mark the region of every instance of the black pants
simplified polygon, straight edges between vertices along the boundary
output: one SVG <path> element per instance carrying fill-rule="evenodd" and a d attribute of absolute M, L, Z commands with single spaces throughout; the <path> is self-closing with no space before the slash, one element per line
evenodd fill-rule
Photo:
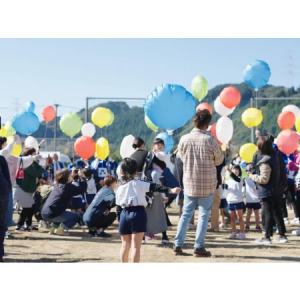
<path fill-rule="evenodd" d="M 9 197 L 7 197 L 7 200 L 1 201 L 0 202 L 0 260 L 3 258 L 4 254 L 4 241 L 6 229 L 6 224 L 5 222 L 8 205 L 9 201 Z"/>
<path fill-rule="evenodd" d="M 32 207 L 30 208 L 22 208 L 19 219 L 17 225 L 18 227 L 22 227 L 26 221 L 27 228 L 28 227 L 32 225 L 32 219 L 34 212 L 34 208 Z"/>
<path fill-rule="evenodd" d="M 102 215 L 102 217 L 96 221 L 93 225 L 88 227 L 96 227 L 98 229 L 103 228 L 103 231 L 115 221 L 117 216 L 115 212 L 111 212 L 107 215 Z"/>
<path fill-rule="evenodd" d="M 299 191 L 297 191 L 297 200 L 295 198 L 295 187 L 294 182 L 288 182 L 288 189 L 286 193 L 287 198 L 288 202 L 292 204 L 294 212 L 296 218 L 299 218 L 300 214 L 300 206 L 298 200 L 300 196 Z"/>
<path fill-rule="evenodd" d="M 282 199 L 282 217 L 284 218 L 288 218 L 287 206 L 286 201 L 286 197 Z"/>
<path fill-rule="evenodd" d="M 294 210 L 296 219 L 297 218 L 299 218 L 300 216 L 300 190 L 296 192 L 296 199 L 294 203 L 293 205 L 292 203 Z"/>
<path fill-rule="evenodd" d="M 264 198 L 262 199 L 263 203 L 264 210 L 265 226 L 265 235 L 268 239 L 269 238 L 273 236 L 273 233 L 274 219 L 275 221 L 280 235 L 283 236 L 285 235 L 286 231 L 285 225 L 283 220 L 281 207 L 282 205 L 282 195 L 275 195 L 270 197 Z"/>

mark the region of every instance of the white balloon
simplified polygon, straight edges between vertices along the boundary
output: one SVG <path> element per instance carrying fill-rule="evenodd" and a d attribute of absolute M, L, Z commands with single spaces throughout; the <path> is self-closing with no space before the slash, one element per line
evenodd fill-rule
<path fill-rule="evenodd" d="M 81 129 L 82 135 L 84 136 L 93 137 L 96 131 L 96 129 L 94 125 L 95 124 L 93 124 L 89 122 L 90 123 L 87 123 L 83 124 L 83 125 Z"/>
<path fill-rule="evenodd" d="M 24 143 L 24 147 L 27 148 L 34 148 L 38 154 L 39 151 L 39 147 L 38 145 L 39 145 L 37 140 L 33 137 L 32 136 L 28 136 L 25 140 Z"/>
<path fill-rule="evenodd" d="M 135 151 L 135 150 L 132 146 L 133 142 L 135 138 L 133 135 L 128 135 L 123 138 L 120 148 L 120 154 L 122 158 L 126 158 L 131 156 Z"/>
<path fill-rule="evenodd" d="M 217 113 L 222 116 L 227 116 L 231 114 L 232 114 L 235 109 L 235 107 L 234 107 L 231 109 L 228 108 L 223 105 L 220 99 L 220 97 L 216 97 L 218 98 L 214 101 L 214 108 Z"/>
<path fill-rule="evenodd" d="M 285 106 L 282 110 L 282 112 L 287 111 L 289 111 L 293 113 L 294 114 L 296 119 L 297 119 L 297 118 L 300 114 L 300 110 L 297 106 L 293 105 L 289 105 Z"/>
<path fill-rule="evenodd" d="M 226 116 L 222 116 L 217 122 L 216 129 L 216 134 L 218 139 L 221 143 L 225 145 L 232 139 L 233 133 L 233 123 L 231 119 Z"/>
<path fill-rule="evenodd" d="M 117 168 L 116 173 L 119 180 L 121 179 L 121 176 L 120 171 L 121 173 L 120 169 L 121 165 L 120 164 Z"/>

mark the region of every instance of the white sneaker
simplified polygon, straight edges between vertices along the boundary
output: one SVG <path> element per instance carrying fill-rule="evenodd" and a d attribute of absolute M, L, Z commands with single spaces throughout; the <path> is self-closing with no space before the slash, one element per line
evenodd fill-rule
<path fill-rule="evenodd" d="M 164 244 L 168 244 L 169 242 L 169 240 L 167 239 L 162 239 L 162 243 Z"/>
<path fill-rule="evenodd" d="M 300 228 L 297 230 L 292 231 L 292 234 L 295 235 L 300 236 Z"/>
<path fill-rule="evenodd" d="M 245 240 L 246 238 L 245 233 L 239 233 L 236 238 L 240 240 Z"/>
<path fill-rule="evenodd" d="M 289 222 L 291 223 L 290 224 L 296 225 L 300 225 L 299 218 L 295 218 Z"/>
<path fill-rule="evenodd" d="M 281 237 L 273 239 L 274 242 L 277 243 L 287 243 L 288 241 L 287 237 L 285 236 L 283 237 Z"/>
<path fill-rule="evenodd" d="M 221 223 L 219 227 L 220 228 L 226 228 L 226 224 Z"/>
<path fill-rule="evenodd" d="M 290 222 L 288 218 L 284 218 L 284 221 L 285 225 L 288 225 Z"/>
<path fill-rule="evenodd" d="M 192 224 L 188 224 L 188 230 L 196 230 L 197 226 L 197 225 Z"/>
<path fill-rule="evenodd" d="M 238 235 L 234 232 L 232 232 L 229 237 L 229 239 L 235 239 L 237 236 Z"/>
<path fill-rule="evenodd" d="M 146 244 L 146 240 L 142 240 L 142 244 Z"/>
<path fill-rule="evenodd" d="M 43 220 L 41 220 L 38 227 L 40 228 L 49 229 L 49 225 Z"/>
<path fill-rule="evenodd" d="M 257 239 L 256 238 L 255 243 L 268 245 L 272 244 L 272 242 L 270 238 L 269 239 L 265 239 L 261 238 L 262 239 Z"/>

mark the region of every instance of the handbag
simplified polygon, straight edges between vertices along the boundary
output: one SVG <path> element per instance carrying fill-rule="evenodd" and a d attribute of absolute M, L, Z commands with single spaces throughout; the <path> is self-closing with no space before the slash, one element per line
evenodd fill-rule
<path fill-rule="evenodd" d="M 23 183 L 24 179 L 24 173 L 23 162 L 22 158 L 21 158 L 19 166 L 17 170 L 16 177 L 16 182 L 18 186 L 19 184 L 19 186 Z"/>

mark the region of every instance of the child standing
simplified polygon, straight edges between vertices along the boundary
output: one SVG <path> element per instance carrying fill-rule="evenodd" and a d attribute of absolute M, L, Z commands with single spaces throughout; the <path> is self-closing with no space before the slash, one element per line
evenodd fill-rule
<path fill-rule="evenodd" d="M 97 190 L 94 178 L 93 176 L 94 174 L 93 170 L 92 170 L 89 168 L 85 168 L 83 171 L 83 173 L 87 181 L 87 188 L 86 197 L 87 207 L 90 205 L 94 198 L 97 193 Z"/>
<path fill-rule="evenodd" d="M 76 195 L 78 196 L 73 196 L 70 205 L 71 211 L 75 213 L 75 212 L 79 212 L 82 211 L 83 203 L 85 201 L 83 197 L 83 195 Z M 72 173 L 73 181 L 72 179 L 72 184 L 78 187 L 80 186 L 79 181 L 80 177 L 79 176 L 79 169 L 74 169 Z"/>
<path fill-rule="evenodd" d="M 116 204 L 121 206 L 123 209 L 121 213 L 119 225 L 119 234 L 121 235 L 122 243 L 121 252 L 120 254 L 122 262 L 128 262 L 129 252 L 130 248 L 132 248 L 132 258 L 133 262 L 140 262 L 140 250 L 144 233 L 146 232 L 147 216 L 145 209 L 148 204 L 145 197 L 145 194 L 150 191 L 152 192 L 156 191 L 162 193 L 166 193 L 179 194 L 181 190 L 180 188 L 175 188 L 171 189 L 149 182 L 135 179 L 137 175 L 138 169 L 136 161 L 130 158 L 126 158 L 122 160 L 120 170 L 122 185 L 118 188 L 116 196 Z"/>
<path fill-rule="evenodd" d="M 254 210 L 256 226 L 255 231 L 261 232 L 262 230 L 260 226 L 260 222 L 259 211 L 261 207 L 259 198 L 258 197 L 258 190 L 254 182 L 248 177 L 244 180 L 245 184 L 244 191 L 245 192 L 246 200 L 247 215 L 246 216 L 246 228 L 245 226 L 246 232 L 250 230 L 249 224 L 251 215 L 253 210 Z"/>
<path fill-rule="evenodd" d="M 219 188 L 220 193 L 220 197 L 221 201 L 220 202 L 219 211 L 221 218 L 222 221 L 220 225 L 220 228 L 225 228 L 226 226 L 225 218 L 224 213 L 224 207 L 225 209 L 227 205 L 226 196 L 226 191 L 223 190 L 222 185 L 220 185 Z M 222 182 L 224 182 L 224 178 L 222 178 Z"/>
<path fill-rule="evenodd" d="M 240 166 L 234 165 L 230 170 L 228 166 L 226 168 L 230 175 L 231 179 L 227 180 L 225 185 L 224 183 L 223 188 L 224 190 L 225 188 L 228 192 L 227 198 L 228 206 L 230 212 L 232 232 L 229 238 L 234 239 L 236 238 L 242 240 L 246 239 L 245 232 L 243 216 L 243 212 L 244 204 L 242 199 L 243 197 L 242 189 L 243 187 L 243 182 L 241 178 L 242 172 Z M 240 225 L 240 232 L 237 236 L 236 229 L 236 223 L 238 217 Z"/>
<path fill-rule="evenodd" d="M 166 155 L 164 152 L 164 142 L 162 139 L 158 138 L 156 138 L 153 142 L 153 152 L 156 157 L 162 161 L 166 162 Z M 153 169 L 151 173 L 151 176 L 154 183 L 159 184 L 159 179 L 163 172 L 163 171 L 157 164 L 153 163 Z"/>

